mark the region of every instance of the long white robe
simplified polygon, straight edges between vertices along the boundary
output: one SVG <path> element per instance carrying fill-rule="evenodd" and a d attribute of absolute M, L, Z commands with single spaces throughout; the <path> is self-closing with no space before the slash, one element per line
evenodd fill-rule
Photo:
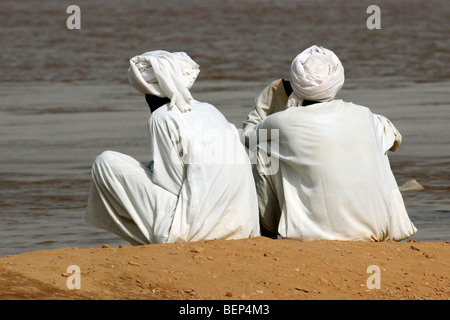
<path fill-rule="evenodd" d="M 254 141 L 254 136 L 258 136 L 257 163 L 254 167 L 254 174 L 258 195 L 261 223 L 269 230 L 283 237 L 304 240 L 371 240 L 376 241 L 404 239 L 413 235 L 417 231 L 409 218 L 400 192 L 390 166 L 387 154 L 389 150 L 397 148 L 401 136 L 389 120 L 382 116 L 373 114 L 368 108 L 339 100 L 285 109 L 283 105 L 287 98 L 280 79 L 268 85 L 256 99 L 256 107 L 252 110 L 244 124 L 244 137 L 249 141 Z"/>
<path fill-rule="evenodd" d="M 117 234 L 133 244 L 138 244 L 195 241 L 214 239 L 236 239 L 256 236 L 260 234 L 256 191 L 253 180 L 250 162 L 246 152 L 240 141 L 237 129 L 213 106 L 207 103 L 192 101 L 192 111 L 183 114 L 176 108 L 169 110 L 168 104 L 157 109 L 150 117 L 148 123 L 150 138 L 150 163 L 141 163 L 127 155 L 112 151 L 105 151 L 95 160 L 92 170 L 92 181 L 86 215 L 86 222 Z"/>

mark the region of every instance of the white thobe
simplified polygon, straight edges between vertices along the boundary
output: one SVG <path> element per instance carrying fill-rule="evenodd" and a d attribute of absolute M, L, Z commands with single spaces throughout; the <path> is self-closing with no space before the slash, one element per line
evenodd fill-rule
<path fill-rule="evenodd" d="M 303 240 L 400 240 L 411 236 L 417 231 L 409 218 L 400 192 L 390 166 L 387 154 L 390 149 L 394 150 L 399 145 L 401 136 L 389 120 L 382 116 L 374 114 L 366 107 L 338 100 L 285 109 L 283 105 L 287 98 L 280 79 L 266 87 L 256 100 L 256 106 L 244 123 L 244 135 L 248 142 L 255 141 L 254 136 L 258 137 L 257 163 L 254 167 L 254 176 L 258 193 L 260 216 L 263 226 L 282 237 Z"/>
<path fill-rule="evenodd" d="M 127 155 L 112 151 L 105 151 L 95 160 L 92 170 L 92 181 L 86 216 L 86 222 L 119 235 L 133 244 L 187 242 L 214 239 L 236 239 L 256 236 L 260 234 L 256 192 L 249 159 L 235 127 L 213 106 L 207 103 L 192 101 L 192 111 L 183 114 L 177 109 L 169 110 L 166 104 L 151 114 L 148 123 L 150 138 L 150 163 L 142 163 Z"/>

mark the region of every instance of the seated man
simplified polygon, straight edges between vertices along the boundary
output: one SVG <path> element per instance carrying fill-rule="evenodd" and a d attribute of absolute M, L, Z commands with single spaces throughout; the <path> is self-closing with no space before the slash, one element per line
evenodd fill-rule
<path fill-rule="evenodd" d="M 393 151 L 400 145 L 401 135 L 387 118 L 374 114 L 366 107 L 334 99 L 344 82 L 344 68 L 334 52 L 321 47 L 313 46 L 300 53 L 293 61 L 291 67 L 290 82 L 280 79 L 268 85 L 256 99 L 256 105 L 244 123 L 243 135 L 246 141 L 258 141 L 257 163 L 254 167 L 254 176 L 257 188 L 261 224 L 267 230 L 281 237 L 303 240 L 400 240 L 412 236 L 416 231 L 407 213 L 387 156 L 389 150 Z M 272 166 L 267 166 L 268 158 Z"/>
<path fill-rule="evenodd" d="M 194 100 L 189 91 L 199 72 L 198 66 L 189 56 L 182 52 L 153 51 L 131 58 L 128 76 L 131 85 L 144 94 L 152 112 L 148 122 L 150 138 L 150 160 L 149 164 L 141 163 L 127 155 L 107 150 L 97 157 L 92 168 L 92 181 L 85 221 L 98 227 L 112 232 L 126 239 L 133 245 L 217 239 L 234 239 L 251 237 L 260 235 L 256 192 L 249 159 L 240 141 L 237 129 L 212 105 Z"/>

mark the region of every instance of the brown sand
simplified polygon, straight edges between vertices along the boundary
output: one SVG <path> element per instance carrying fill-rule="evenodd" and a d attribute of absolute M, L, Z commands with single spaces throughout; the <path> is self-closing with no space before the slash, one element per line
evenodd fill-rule
<path fill-rule="evenodd" d="M 450 298 L 449 285 L 449 242 L 357 242 L 323 241 L 302 242 L 294 240 L 277 240 L 260 237 L 254 239 L 205 241 L 192 243 L 113 247 L 106 245 L 96 248 L 66 248 L 51 250 L 43 250 L 0 258 L 0 299 L 64 299 L 112 299 L 185 300 L 189 299 L 236 300 L 245 300 L 366 299 L 370 300 L 399 299 L 427 299 L 446 300 Z M 81 289 L 69 289 L 66 284 L 72 280 L 72 274 L 66 273 L 69 265 L 80 266 Z M 380 289 L 368 288 L 367 278 L 375 274 L 367 273 L 367 268 L 373 264 L 380 268 Z"/>

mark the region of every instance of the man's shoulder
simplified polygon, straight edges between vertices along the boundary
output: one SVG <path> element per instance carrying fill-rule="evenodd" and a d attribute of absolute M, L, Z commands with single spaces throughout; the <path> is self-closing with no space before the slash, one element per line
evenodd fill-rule
<path fill-rule="evenodd" d="M 371 112 L 369 107 L 359 104 L 352 102 L 340 100 L 333 100 L 332 102 L 336 104 L 336 105 L 344 110 L 358 112 L 362 112 L 369 113 Z"/>
<path fill-rule="evenodd" d="M 176 122 L 180 120 L 185 116 L 189 117 L 197 114 L 200 115 L 208 112 L 217 113 L 221 113 L 216 107 L 209 103 L 193 100 L 191 103 L 192 107 L 192 110 L 184 113 L 175 107 L 172 109 L 170 109 L 169 104 L 164 105 L 159 108 L 153 112 L 150 116 L 149 121 L 166 122 Z"/>
<path fill-rule="evenodd" d="M 151 122 L 159 122 L 164 121 L 168 119 L 169 112 L 170 112 L 169 108 L 169 104 L 167 104 L 160 107 L 151 113 L 149 118 L 148 120 L 149 124 Z"/>
<path fill-rule="evenodd" d="M 341 100 L 332 100 L 334 101 L 325 102 L 315 105 L 304 107 L 293 107 L 274 113 L 267 117 L 271 119 L 271 122 L 283 121 L 286 119 L 300 119 L 304 118 L 306 114 L 315 115 L 313 114 L 323 115 L 323 112 L 327 112 L 336 113 L 371 113 L 370 109 L 365 106 Z"/>

